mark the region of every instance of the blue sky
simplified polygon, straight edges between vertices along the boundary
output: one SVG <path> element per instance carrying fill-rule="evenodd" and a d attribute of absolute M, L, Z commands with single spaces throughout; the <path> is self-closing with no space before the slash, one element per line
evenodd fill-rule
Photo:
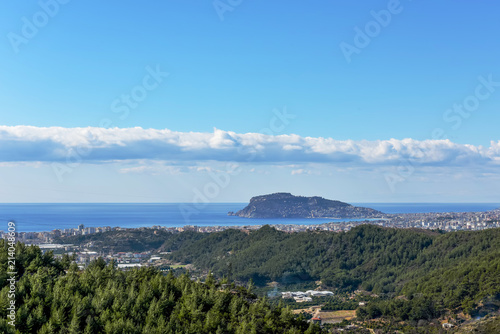
<path fill-rule="evenodd" d="M 500 60 L 498 4 L 457 1 L 317 1 L 305 2 L 244 0 L 196 1 L 70 1 L 44 0 L 0 3 L 0 163 L 0 202 L 188 202 L 192 201 L 243 202 L 255 195 L 277 191 L 323 196 L 353 202 L 500 202 L 498 169 L 499 153 Z"/>

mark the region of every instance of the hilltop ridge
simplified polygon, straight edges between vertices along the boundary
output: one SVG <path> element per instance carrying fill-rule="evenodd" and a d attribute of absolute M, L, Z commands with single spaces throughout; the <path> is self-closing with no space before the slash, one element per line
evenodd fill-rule
<path fill-rule="evenodd" d="M 347 203 L 336 200 L 331 200 L 316 196 L 311 197 L 299 196 L 295 196 L 290 193 L 281 192 L 271 194 L 252 197 L 249 204 L 244 208 L 236 212 L 229 212 L 228 215 L 250 218 L 369 218 L 380 217 L 384 215 L 382 212 L 369 208 L 361 207 L 357 207 Z"/>

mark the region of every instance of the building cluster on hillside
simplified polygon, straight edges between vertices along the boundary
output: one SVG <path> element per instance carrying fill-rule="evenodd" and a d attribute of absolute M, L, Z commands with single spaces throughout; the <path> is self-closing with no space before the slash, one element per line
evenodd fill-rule
<path fill-rule="evenodd" d="M 289 232 L 299 232 L 311 230 L 318 230 L 339 232 L 348 231 L 354 227 L 365 224 L 372 224 L 384 227 L 403 228 L 438 229 L 446 231 L 473 230 L 480 230 L 500 227 L 500 209 L 486 212 L 468 212 L 458 213 L 454 212 L 434 213 L 385 214 L 384 218 L 376 219 L 362 220 L 339 222 L 331 222 L 319 224 L 276 224 L 272 226 L 278 230 Z M 218 232 L 229 229 L 238 229 L 246 231 L 255 230 L 260 228 L 264 225 L 226 226 L 198 226 L 189 225 L 181 227 L 173 227 L 153 226 L 152 228 L 162 229 L 175 233 L 186 231 L 192 231 L 206 233 Z"/>
<path fill-rule="evenodd" d="M 142 252 L 119 252 L 111 254 L 107 254 L 100 252 L 92 251 L 86 248 L 72 245 L 63 245 L 64 247 L 65 253 L 71 256 L 75 255 L 75 261 L 79 266 L 84 267 L 90 262 L 99 258 L 104 259 L 108 264 L 112 261 L 117 264 L 118 268 L 124 269 L 143 266 L 147 265 L 151 265 L 162 258 L 158 256 L 152 255 L 150 251 Z M 43 244 L 39 246 L 44 250 L 42 251 L 60 249 L 60 245 L 54 244 Z M 61 257 L 63 254 L 56 254 L 56 257 Z"/>
<path fill-rule="evenodd" d="M 388 214 L 382 219 L 374 219 L 358 221 L 334 222 L 319 224 L 288 225 L 284 224 L 273 225 L 276 229 L 287 232 L 299 232 L 311 230 L 333 231 L 336 232 L 348 231 L 357 226 L 365 224 L 371 224 L 385 227 L 402 228 L 438 229 L 450 232 L 464 230 L 481 230 L 500 227 L 500 209 L 486 212 L 470 212 L 458 213 L 454 212 L 442 213 L 421 213 L 399 214 Z"/>
<path fill-rule="evenodd" d="M 289 298 L 293 298 L 296 302 L 310 302 L 312 301 L 312 297 L 322 297 L 333 296 L 334 294 L 333 292 L 329 291 L 323 291 L 309 290 L 305 292 L 297 291 L 293 291 L 282 292 L 281 295 L 283 299 Z"/>
<path fill-rule="evenodd" d="M 362 220 L 339 222 L 331 222 L 319 224 L 276 224 L 272 226 L 279 230 L 287 232 L 298 232 L 312 230 L 319 230 L 339 232 L 347 231 L 354 227 L 365 224 L 372 224 L 384 227 L 403 228 L 438 229 L 446 231 L 473 230 L 480 230 L 500 227 L 500 210 L 495 210 L 484 212 L 468 212 L 458 213 L 454 212 L 436 213 L 417 213 L 395 214 L 385 214 L 383 218 L 377 219 Z M 195 226 L 169 227 L 155 226 L 152 228 L 161 228 L 171 232 L 193 231 L 207 233 L 222 231 L 228 229 L 238 229 L 246 231 L 259 229 L 263 225 L 251 225 L 249 226 Z"/>
<path fill-rule="evenodd" d="M 447 231 L 470 230 L 482 230 L 490 228 L 496 228 L 500 227 L 500 210 L 492 210 L 494 211 L 480 212 L 465 212 L 459 213 L 455 212 L 441 213 L 413 213 L 407 214 L 393 215 L 392 214 L 387 226 L 405 228 L 441 229 Z"/>
<path fill-rule="evenodd" d="M 86 227 L 81 223 L 77 228 L 61 229 L 55 229 L 51 231 L 35 232 L 17 232 L 16 240 L 29 244 L 34 244 L 49 243 L 54 241 L 54 239 L 64 236 L 72 236 L 85 235 L 123 229 L 119 227 L 112 227 L 108 226 L 102 227 Z M 4 238 L 6 237 L 6 233 L 4 231 L 0 231 L 0 235 Z"/>

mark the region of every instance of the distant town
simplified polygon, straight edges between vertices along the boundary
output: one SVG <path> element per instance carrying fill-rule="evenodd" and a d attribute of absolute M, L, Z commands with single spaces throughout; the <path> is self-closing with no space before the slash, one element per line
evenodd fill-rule
<path fill-rule="evenodd" d="M 480 230 L 500 227 L 500 209 L 483 212 L 469 212 L 421 213 L 385 214 L 380 218 L 374 218 L 365 220 L 302 225 L 286 224 L 271 225 L 278 230 L 290 233 L 314 230 L 339 232 L 348 231 L 352 228 L 364 224 L 372 224 L 384 227 L 395 228 L 439 230 L 449 232 L 467 230 L 467 231 Z M 66 253 L 75 256 L 75 260 L 80 267 L 101 256 L 108 261 L 113 260 L 121 268 L 125 269 L 138 266 L 150 265 L 172 267 L 171 263 L 166 262 L 161 254 L 155 254 L 150 251 L 142 252 L 121 252 L 106 254 L 90 250 L 92 247 L 92 243 L 81 246 L 53 243 L 61 237 L 76 236 L 81 236 L 112 231 L 130 230 L 129 228 L 113 227 L 108 226 L 100 227 L 86 227 L 82 224 L 75 228 L 67 229 L 55 229 L 51 231 L 39 232 L 17 232 L 17 240 L 30 245 L 36 245 L 45 250 L 52 250 L 59 255 Z M 205 233 L 217 232 L 229 229 L 239 229 L 244 231 L 257 230 L 264 225 L 226 226 L 198 226 L 188 225 L 181 227 L 156 226 L 136 228 L 138 229 L 157 230 L 173 233 L 180 233 L 184 231 L 191 231 Z M 8 236 L 6 232 L 0 230 L 0 234 L 4 239 Z M 183 266 L 178 263 L 173 266 Z"/>

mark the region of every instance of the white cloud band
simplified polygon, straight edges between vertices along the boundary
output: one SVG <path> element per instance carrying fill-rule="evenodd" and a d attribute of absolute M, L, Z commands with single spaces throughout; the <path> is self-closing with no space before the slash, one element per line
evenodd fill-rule
<path fill-rule="evenodd" d="M 491 143 L 490 147 L 458 144 L 447 140 L 428 140 L 420 141 L 412 139 L 366 141 L 340 140 L 318 137 L 303 137 L 296 135 L 281 135 L 273 136 L 256 133 L 239 134 L 234 132 L 215 129 L 213 133 L 177 132 L 166 129 L 120 128 L 77 128 L 18 126 L 0 126 L 0 162 L 55 161 L 66 161 L 73 155 L 78 154 L 84 161 L 99 163 L 107 161 L 142 159 L 173 161 L 202 161 L 207 160 L 249 162 L 261 163 L 304 162 L 346 163 L 350 165 L 393 165 L 405 160 L 411 160 L 414 164 L 447 166 L 473 164 L 495 164 L 500 162 L 500 141 Z"/>

